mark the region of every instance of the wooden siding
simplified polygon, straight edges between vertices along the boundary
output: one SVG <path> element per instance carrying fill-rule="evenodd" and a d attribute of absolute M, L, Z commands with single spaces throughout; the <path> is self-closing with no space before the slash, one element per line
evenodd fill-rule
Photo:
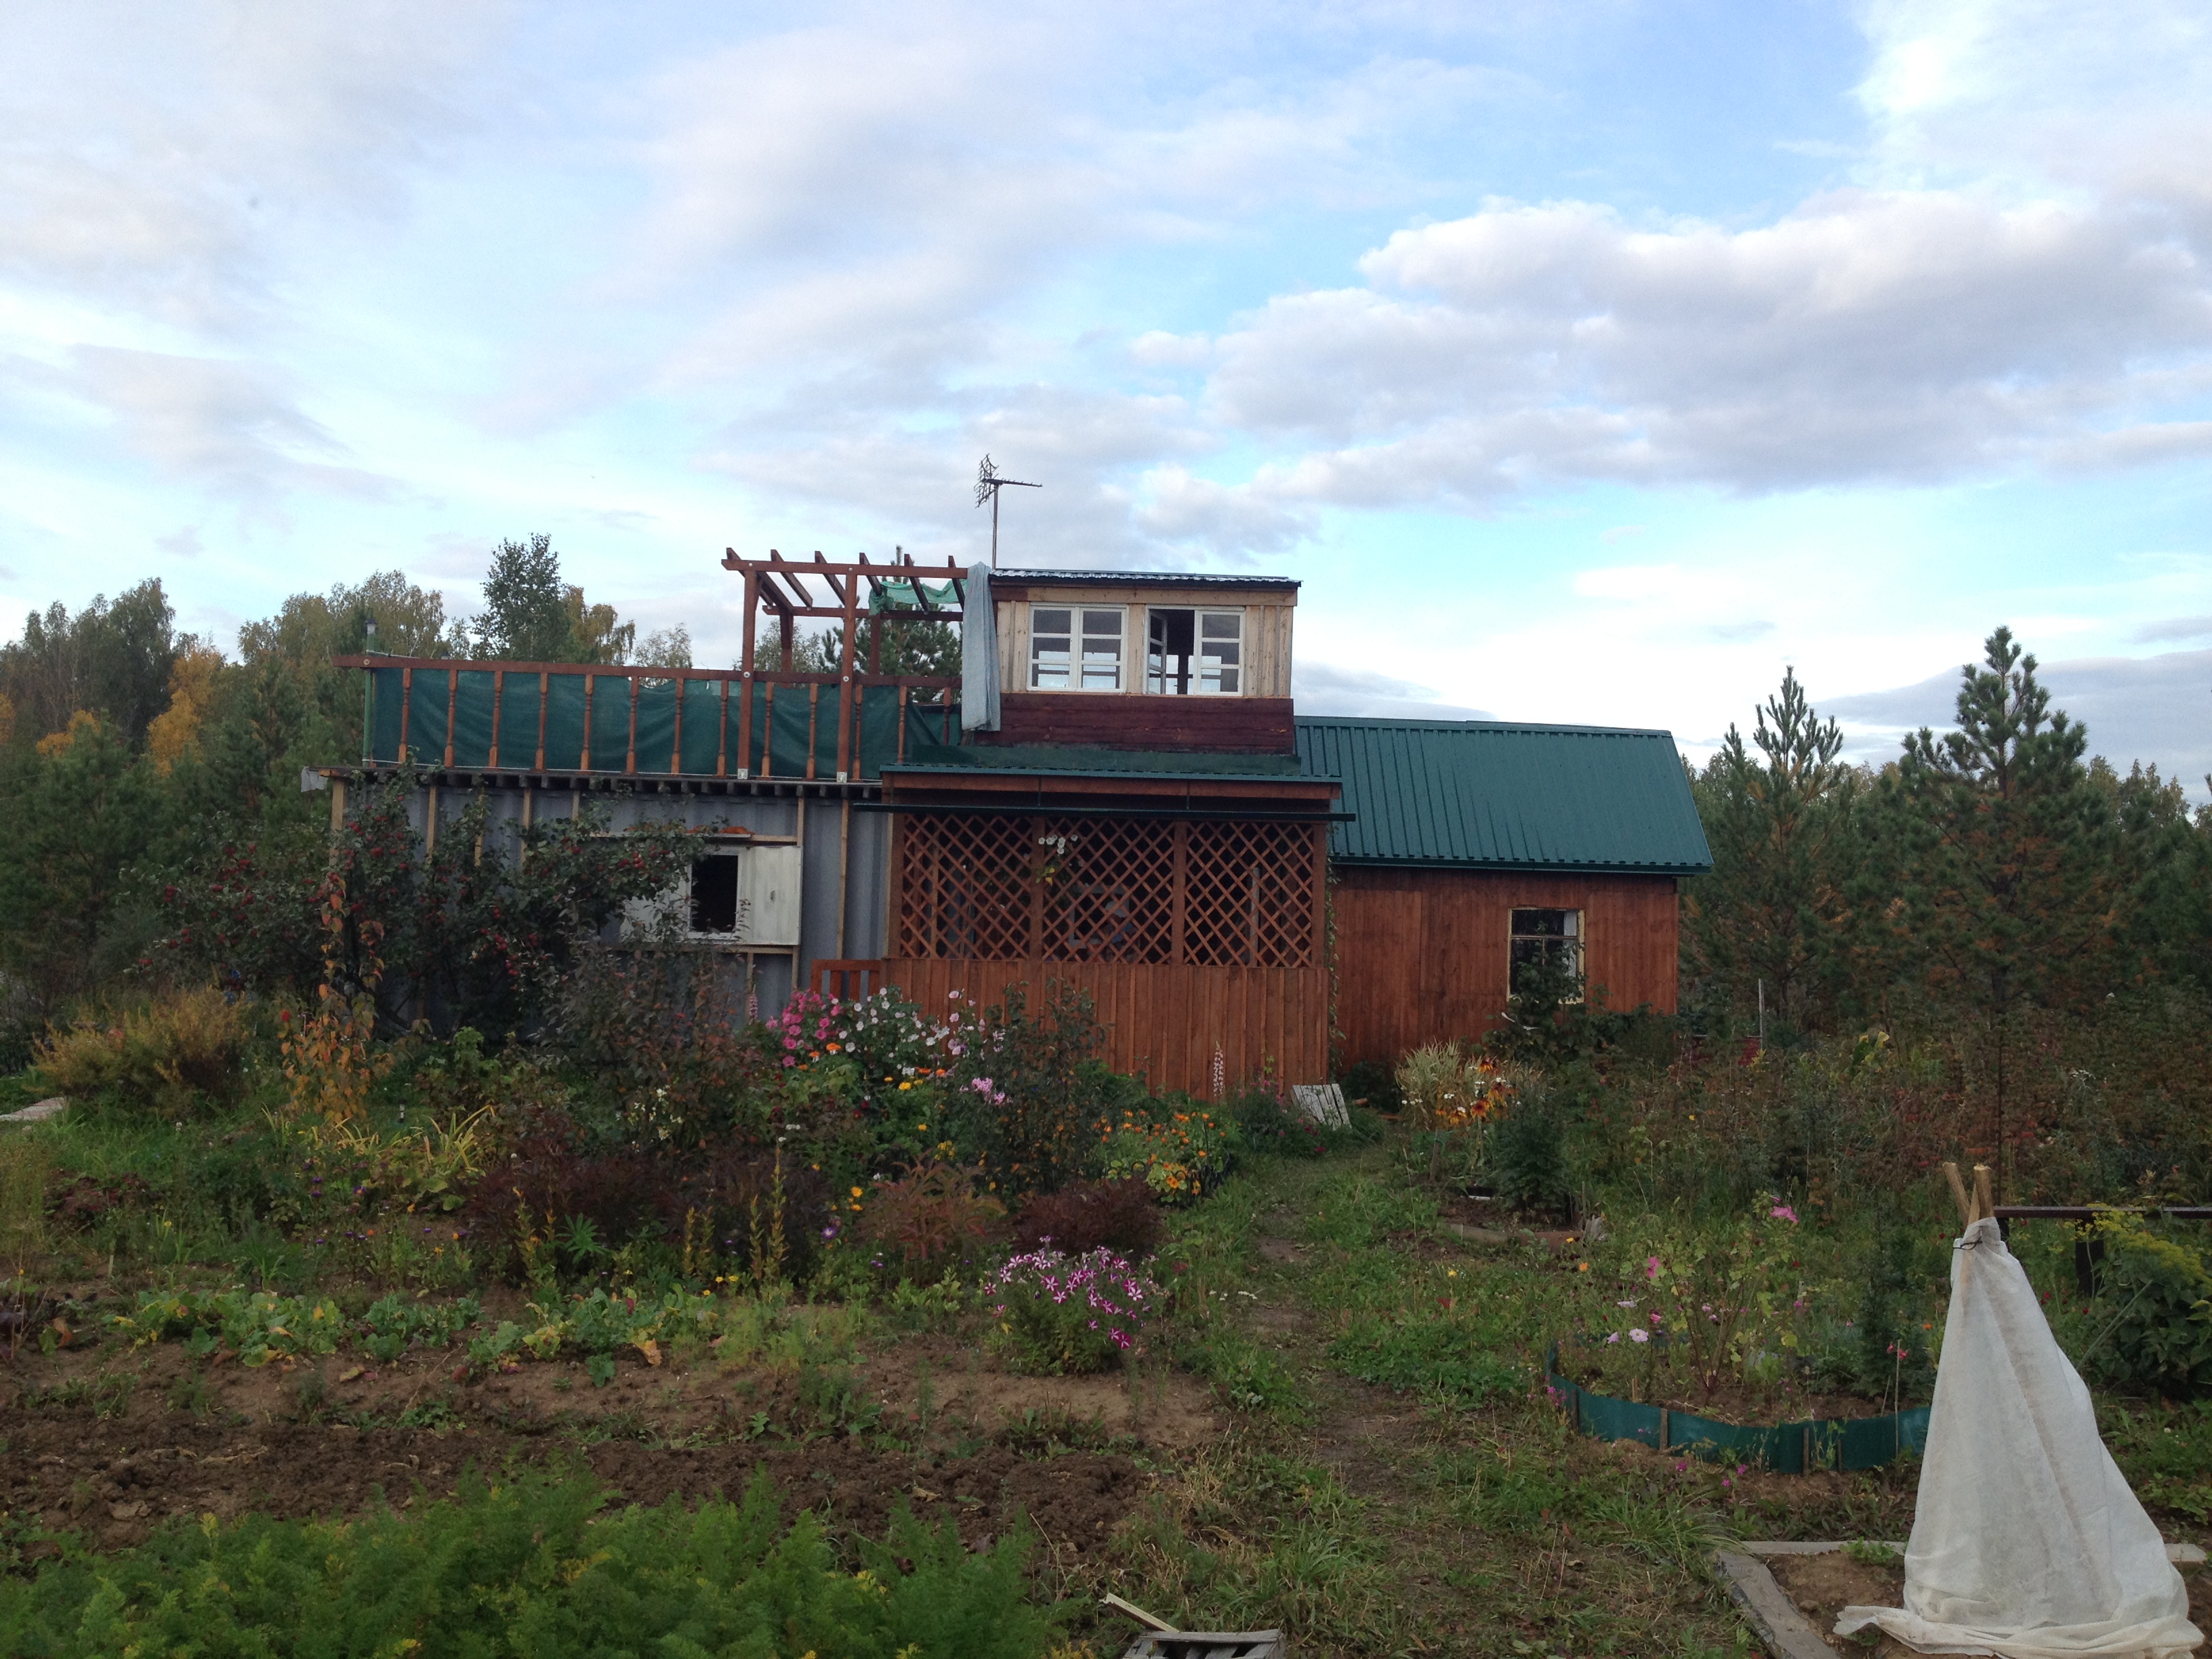
<path fill-rule="evenodd" d="M 969 733 L 969 743 L 1082 745 L 1145 750 L 1182 750 L 1287 755 L 1296 752 L 1292 704 L 1291 698 L 1208 696 L 1128 696 L 1114 694 L 1008 691 L 1002 694 L 1000 729 L 995 733 Z"/>
<path fill-rule="evenodd" d="M 1340 866 L 1332 895 L 1338 977 L 1338 1020 L 1344 1062 L 1394 1061 L 1411 1048 L 1455 1037 L 1478 1037 L 1496 1024 L 1508 998 L 1510 910 L 1525 907 L 1578 909 L 1584 915 L 1586 974 L 1591 994 L 1613 1009 L 1675 1012 L 1677 990 L 1678 901 L 1672 877 L 1598 876 Z"/>
<path fill-rule="evenodd" d="M 941 1014 L 951 990 L 986 1004 L 998 1000 L 1010 984 L 1025 984 L 1032 1007 L 1041 1001 L 1052 981 L 1088 990 L 1108 1030 L 1103 1060 L 1116 1071 L 1144 1073 L 1153 1091 L 1182 1090 L 1203 1098 L 1211 1093 L 1211 1060 L 1217 1046 L 1222 1052 L 1225 1085 L 1231 1092 L 1267 1071 L 1287 1082 L 1320 1082 L 1328 1077 L 1328 978 L 1322 969 L 1062 962 L 992 962 L 892 958 L 884 963 L 887 980 L 931 1015 Z"/>

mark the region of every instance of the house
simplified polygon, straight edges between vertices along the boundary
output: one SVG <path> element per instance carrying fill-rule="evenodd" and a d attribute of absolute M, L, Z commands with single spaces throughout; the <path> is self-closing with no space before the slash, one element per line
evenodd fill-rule
<path fill-rule="evenodd" d="M 1055 981 L 1089 991 L 1108 1030 L 1109 1063 L 1192 1091 L 1267 1075 L 1297 1083 L 1436 1037 L 1479 1035 L 1504 1009 L 1516 963 L 1564 965 L 1616 1007 L 1674 1008 L 1676 880 L 1708 866 L 1686 779 L 1668 733 L 1574 727 L 1298 718 L 1290 692 L 1297 583 L 1277 577 L 1007 569 L 729 555 L 723 564 L 744 581 L 744 653 L 729 671 L 346 658 L 367 675 L 368 749 L 359 767 L 327 769 L 337 819 L 349 779 L 414 764 L 427 836 L 481 791 L 497 820 L 519 827 L 602 797 L 617 824 L 652 815 L 700 828 L 703 851 L 677 905 L 697 945 L 744 964 L 769 1012 L 802 985 L 849 994 L 890 984 L 927 1006 Z M 886 629 L 934 620 L 962 628 L 959 679 L 875 672 Z M 800 622 L 836 621 L 843 647 L 833 672 L 764 669 L 760 624 L 775 623 L 787 663 Z"/>

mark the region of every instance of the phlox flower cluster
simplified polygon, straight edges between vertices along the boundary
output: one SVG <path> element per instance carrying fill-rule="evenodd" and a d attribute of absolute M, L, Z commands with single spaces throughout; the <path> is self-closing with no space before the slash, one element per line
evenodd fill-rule
<path fill-rule="evenodd" d="M 1003 1319 L 1025 1302 L 1035 1312 L 1044 1312 L 1047 1304 L 1059 1316 L 1054 1322 L 1094 1334 L 1124 1352 L 1133 1346 L 1160 1292 L 1158 1286 L 1126 1259 L 1105 1246 L 1072 1257 L 1046 1247 L 1012 1256 L 1001 1267 L 992 1286 L 998 1298 L 994 1312 Z"/>

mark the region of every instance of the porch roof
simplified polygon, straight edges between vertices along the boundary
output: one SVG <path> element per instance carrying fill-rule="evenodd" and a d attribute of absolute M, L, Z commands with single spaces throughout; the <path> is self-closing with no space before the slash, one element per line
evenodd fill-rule
<path fill-rule="evenodd" d="M 1331 858 L 1349 864 L 1582 872 L 1684 876 L 1709 872 L 1711 858 L 1673 736 L 1666 731 L 1492 722 L 1300 717 L 1295 722 L 1300 767 L 1306 775 L 1340 780 L 1343 809 L 1352 818 L 1332 830 Z"/>

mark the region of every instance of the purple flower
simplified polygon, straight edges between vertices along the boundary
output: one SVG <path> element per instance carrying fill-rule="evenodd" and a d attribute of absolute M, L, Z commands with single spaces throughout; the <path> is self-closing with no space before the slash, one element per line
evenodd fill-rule
<path fill-rule="evenodd" d="M 1788 1206 L 1778 1204 L 1770 1210 L 1771 1218 L 1784 1220 L 1795 1224 L 1799 1218 L 1793 1209 Z"/>

